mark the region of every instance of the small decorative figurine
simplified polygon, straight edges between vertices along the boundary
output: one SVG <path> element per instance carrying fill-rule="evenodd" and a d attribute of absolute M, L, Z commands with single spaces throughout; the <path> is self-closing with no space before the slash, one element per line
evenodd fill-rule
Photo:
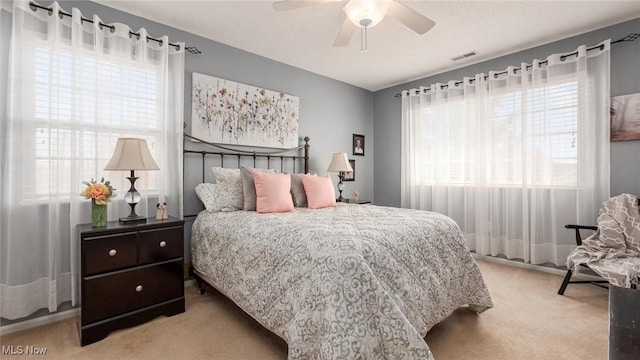
<path fill-rule="evenodd" d="M 354 191 L 352 195 L 354 200 L 357 201 L 358 201 L 359 197 L 359 193 L 358 191 Z"/>
<path fill-rule="evenodd" d="M 166 208 L 166 202 L 162 202 L 164 203 L 157 203 L 157 209 L 156 216 L 156 220 L 164 220 L 168 219 L 168 214 Z"/>

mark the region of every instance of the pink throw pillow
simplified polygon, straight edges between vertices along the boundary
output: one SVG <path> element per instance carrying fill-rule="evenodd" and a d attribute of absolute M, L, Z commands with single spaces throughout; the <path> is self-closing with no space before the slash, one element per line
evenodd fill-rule
<path fill-rule="evenodd" d="M 327 207 L 336 207 L 336 202 L 333 184 L 329 175 L 321 176 L 315 176 L 304 174 L 300 174 L 301 179 L 304 187 L 306 196 L 307 196 L 308 208 L 317 209 Z"/>
<path fill-rule="evenodd" d="M 256 212 L 261 213 L 286 212 L 293 211 L 294 207 L 292 198 L 290 193 L 291 183 L 290 174 L 284 174 L 268 173 L 257 171 L 252 172 L 255 184 L 256 192 Z"/>

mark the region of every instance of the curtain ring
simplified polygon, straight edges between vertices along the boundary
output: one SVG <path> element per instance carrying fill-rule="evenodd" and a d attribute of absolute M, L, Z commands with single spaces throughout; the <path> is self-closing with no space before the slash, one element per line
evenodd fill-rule
<path fill-rule="evenodd" d="M 604 44 L 602 44 L 599 46 L 599 50 L 602 50 L 600 51 L 604 50 L 605 46 L 604 48 Z"/>
<path fill-rule="evenodd" d="M 494 73 L 494 79 L 498 79 L 498 73 Z"/>
<path fill-rule="evenodd" d="M 100 22 L 99 22 L 98 26 L 99 24 L 99 29 L 102 30 L 103 30 L 104 24 Z"/>
<path fill-rule="evenodd" d="M 115 25 L 112 25 L 110 28 L 110 32 L 113 33 L 115 33 Z"/>
<path fill-rule="evenodd" d="M 565 61 L 565 60 L 567 56 L 563 55 L 561 56 L 560 57 L 560 61 Z"/>
<path fill-rule="evenodd" d="M 51 16 L 52 16 L 53 12 L 53 9 L 48 9 L 48 15 Z"/>
<path fill-rule="evenodd" d="M 179 44 L 177 44 L 176 46 L 175 44 L 176 51 L 180 51 L 181 48 Z"/>
<path fill-rule="evenodd" d="M 36 10 L 37 12 L 37 9 L 35 5 L 35 4 L 30 2 L 29 5 L 30 9 L 35 12 Z"/>

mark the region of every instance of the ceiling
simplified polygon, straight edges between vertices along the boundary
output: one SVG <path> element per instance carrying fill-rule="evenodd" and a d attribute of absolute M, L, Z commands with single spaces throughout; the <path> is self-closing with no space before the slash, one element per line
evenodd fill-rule
<path fill-rule="evenodd" d="M 640 17 L 640 1 L 616 1 L 612 0 L 590 1 L 547 1 L 543 0 L 531 1 L 516 0 L 500 1 L 402 1 L 408 6 L 435 21 L 436 25 L 423 35 L 419 35 L 393 19 L 388 17 L 368 31 L 368 52 L 360 51 L 360 34 L 357 30 L 347 47 L 332 46 L 344 18 L 342 10 L 343 2 L 328 2 L 284 12 L 275 12 L 270 1 L 213 1 L 130 1 L 96 0 L 101 4 L 152 20 L 284 63 L 369 90 L 374 91 L 515 52 L 618 23 Z M 456 62 L 451 59 L 474 50 L 479 54 Z"/>

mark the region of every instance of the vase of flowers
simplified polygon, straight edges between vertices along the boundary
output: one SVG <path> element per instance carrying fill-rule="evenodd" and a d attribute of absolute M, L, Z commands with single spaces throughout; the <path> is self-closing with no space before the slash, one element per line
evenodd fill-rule
<path fill-rule="evenodd" d="M 107 202 L 115 195 L 114 190 L 109 181 L 105 181 L 103 177 L 99 183 L 92 178 L 90 182 L 82 182 L 86 186 L 80 195 L 92 201 L 92 227 L 105 227 L 107 223 Z"/>

